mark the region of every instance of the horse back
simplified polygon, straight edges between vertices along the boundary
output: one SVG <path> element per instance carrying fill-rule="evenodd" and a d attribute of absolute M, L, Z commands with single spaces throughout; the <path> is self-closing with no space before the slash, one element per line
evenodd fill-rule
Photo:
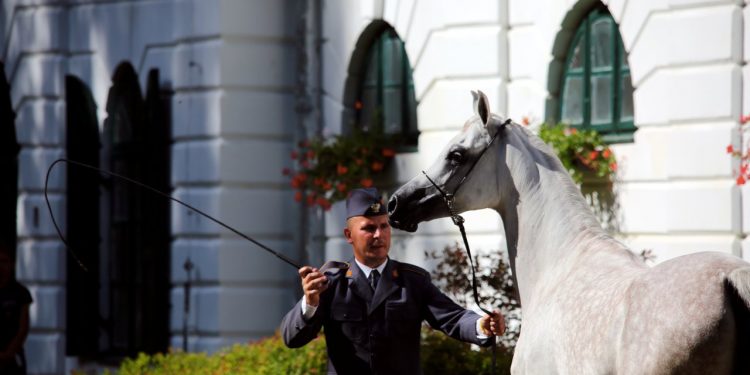
<path fill-rule="evenodd" d="M 618 357 L 618 368 L 622 373 L 679 374 L 712 374 L 747 373 L 747 354 L 748 305 L 750 286 L 745 280 L 750 280 L 750 264 L 736 257 L 721 253 L 697 253 L 676 258 L 657 265 L 636 281 L 630 290 L 628 315 L 622 336 L 621 347 L 624 351 Z M 734 288 L 734 284 L 743 284 L 742 288 Z"/>

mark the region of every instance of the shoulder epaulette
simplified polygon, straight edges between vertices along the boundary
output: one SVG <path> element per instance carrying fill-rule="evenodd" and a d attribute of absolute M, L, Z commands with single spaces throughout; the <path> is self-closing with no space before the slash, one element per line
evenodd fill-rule
<path fill-rule="evenodd" d="M 421 276 L 426 277 L 430 277 L 429 273 L 425 270 L 417 266 L 405 263 L 400 263 L 399 261 L 399 265 L 398 269 L 402 271 L 408 271 L 412 273 L 415 273 Z"/>
<path fill-rule="evenodd" d="M 328 276 L 334 276 L 343 273 L 342 271 L 348 270 L 350 266 L 349 263 L 336 261 L 329 261 L 319 268 L 319 272 L 323 273 Z"/>

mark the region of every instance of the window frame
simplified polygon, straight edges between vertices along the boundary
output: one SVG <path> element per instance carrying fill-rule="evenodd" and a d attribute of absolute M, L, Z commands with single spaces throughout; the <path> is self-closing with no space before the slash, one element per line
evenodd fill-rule
<path fill-rule="evenodd" d="M 413 78 L 413 74 L 404 43 L 393 28 L 387 27 L 375 35 L 365 53 L 359 87 L 354 103 L 354 110 L 355 126 L 366 131 L 373 126 L 378 126 L 387 131 L 385 122 L 388 117 L 385 113 L 386 107 L 387 90 L 395 88 L 400 96 L 400 132 L 388 132 L 397 136 L 399 140 L 398 151 L 403 152 L 416 151 L 419 134 L 417 112 L 417 103 Z M 400 50 L 400 82 L 393 81 L 386 77 L 386 59 L 391 57 L 385 49 L 393 47 L 387 43 L 397 43 Z M 365 93 L 369 90 L 375 90 L 375 104 L 367 109 L 364 99 Z M 379 112 L 378 124 L 371 124 L 363 119 L 363 115 L 372 115 Z M 368 76 L 373 62 L 377 64 L 374 70 L 375 77 Z"/>
<path fill-rule="evenodd" d="M 606 142 L 611 143 L 633 142 L 633 134 L 636 129 L 632 116 L 625 119 L 621 118 L 624 94 L 623 80 L 631 75 L 624 48 L 617 24 L 611 15 L 605 10 L 597 8 L 588 13 L 577 28 L 567 51 L 561 81 L 560 99 L 557 111 L 559 119 L 563 120 L 564 107 L 569 98 L 565 97 L 568 80 L 572 77 L 581 77 L 583 89 L 581 95 L 582 124 L 569 124 L 570 126 L 583 129 L 593 129 L 600 133 Z M 592 78 L 597 76 L 607 76 L 611 77 L 610 94 L 610 121 L 596 124 L 592 123 Z M 608 66 L 594 69 L 592 65 L 592 47 L 593 23 L 606 18 L 611 28 L 610 44 L 611 48 L 609 52 L 613 59 Z M 583 65 L 582 69 L 571 70 L 570 66 L 576 47 L 582 42 L 582 55 Z"/>

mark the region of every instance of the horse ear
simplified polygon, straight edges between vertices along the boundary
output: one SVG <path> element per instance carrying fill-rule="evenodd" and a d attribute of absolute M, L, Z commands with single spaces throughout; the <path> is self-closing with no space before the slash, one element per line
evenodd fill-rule
<path fill-rule="evenodd" d="M 472 91 L 474 98 L 474 106 L 475 114 L 480 117 L 485 127 L 489 124 L 490 114 L 489 100 L 483 92 L 478 90 L 476 93 Z"/>

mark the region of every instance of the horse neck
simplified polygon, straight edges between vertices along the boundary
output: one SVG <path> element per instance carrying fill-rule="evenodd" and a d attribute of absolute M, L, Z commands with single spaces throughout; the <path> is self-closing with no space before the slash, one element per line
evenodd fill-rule
<path fill-rule="evenodd" d="M 560 276 L 571 272 L 578 261 L 594 252 L 622 250 L 622 246 L 604 232 L 582 195 L 558 160 L 525 137 L 516 137 L 524 142 L 509 143 L 504 156 L 512 184 L 503 185 L 498 180 L 498 186 L 505 186 L 509 189 L 501 194 L 512 199 L 503 199 L 501 206 L 495 209 L 502 215 L 512 269 L 517 281 L 522 303 L 528 300 L 541 283 L 540 279 Z"/>

